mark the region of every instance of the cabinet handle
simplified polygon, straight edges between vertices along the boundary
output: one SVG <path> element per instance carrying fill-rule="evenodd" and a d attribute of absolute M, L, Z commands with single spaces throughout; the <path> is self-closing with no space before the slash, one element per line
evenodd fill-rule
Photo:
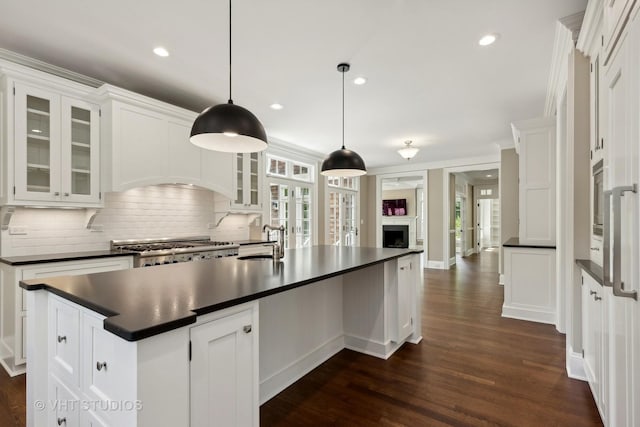
<path fill-rule="evenodd" d="M 590 291 L 590 295 L 595 295 L 598 293 L 595 291 Z"/>
<path fill-rule="evenodd" d="M 608 190 L 603 192 L 603 242 L 603 285 L 611 287 L 612 285 L 610 278 L 610 211 L 612 191 Z"/>
<path fill-rule="evenodd" d="M 60 425 L 64 424 L 66 425 L 66 417 L 64 418 L 57 418 L 57 422 L 58 426 L 62 426 Z"/>
<path fill-rule="evenodd" d="M 612 190 L 614 199 L 613 208 L 613 232 L 614 236 L 613 247 L 613 292 L 614 296 L 631 298 L 637 300 L 637 291 L 624 291 L 623 289 L 624 285 L 621 279 L 621 199 L 625 192 L 630 192 L 637 193 L 637 185 L 634 184 L 630 186 L 624 186 L 615 188 Z"/>
<path fill-rule="evenodd" d="M 596 295 L 595 297 L 594 295 L 594 300 L 597 301 L 603 300 L 602 299 L 602 297 L 600 297 Z"/>
<path fill-rule="evenodd" d="M 66 344 L 67 338 L 66 336 L 62 336 L 58 335 L 57 337 L 57 341 L 58 343 L 62 343 L 64 341 Z"/>
<path fill-rule="evenodd" d="M 65 197 L 69 197 L 70 194 L 67 192 L 65 192 L 64 195 Z"/>
<path fill-rule="evenodd" d="M 96 365 L 97 370 L 100 371 L 103 369 L 107 370 L 107 363 L 105 362 L 97 362 Z"/>
<path fill-rule="evenodd" d="M 54 196 L 59 196 L 60 194 L 60 192 L 56 192 L 58 191 L 54 192 Z"/>
<path fill-rule="evenodd" d="M 405 267 L 400 267 L 400 270 L 405 270 Z"/>
<path fill-rule="evenodd" d="M 246 333 L 250 333 L 252 330 L 252 325 L 246 325 L 243 327 L 243 331 Z"/>

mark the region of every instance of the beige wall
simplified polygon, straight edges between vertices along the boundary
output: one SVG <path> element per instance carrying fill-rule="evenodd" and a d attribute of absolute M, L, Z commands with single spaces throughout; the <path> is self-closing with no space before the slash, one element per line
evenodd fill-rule
<path fill-rule="evenodd" d="M 376 245 L 376 187 L 376 176 L 372 175 L 366 175 L 361 177 L 360 178 L 360 209 L 361 221 L 365 221 L 360 226 L 361 233 L 360 236 L 360 246 L 365 247 L 375 247 Z"/>
<path fill-rule="evenodd" d="M 428 256 L 430 261 L 437 261 L 444 262 L 443 251 L 443 228 L 445 225 L 443 219 L 443 169 L 433 169 L 428 171 L 427 205 L 428 219 Z"/>
<path fill-rule="evenodd" d="M 388 190 L 382 191 L 382 200 L 397 199 L 407 199 L 407 216 L 416 216 L 416 189 L 398 189 L 396 190 Z"/>
<path fill-rule="evenodd" d="M 502 150 L 501 154 L 500 183 L 500 230 L 501 244 L 513 237 L 518 237 L 519 199 L 519 186 L 518 184 L 519 176 L 518 155 L 514 148 Z M 499 273 L 503 273 L 502 261 L 504 254 L 501 246 Z"/>

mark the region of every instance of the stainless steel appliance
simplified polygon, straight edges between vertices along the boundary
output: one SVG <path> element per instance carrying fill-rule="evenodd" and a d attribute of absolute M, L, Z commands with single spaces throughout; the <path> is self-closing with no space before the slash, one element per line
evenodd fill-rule
<path fill-rule="evenodd" d="M 204 260 L 238 255 L 239 245 L 231 242 L 225 242 L 211 241 L 208 236 L 193 236 L 195 237 L 131 240 L 111 240 L 111 247 L 112 251 L 135 252 L 134 267 L 143 267 L 191 261 Z"/>
<path fill-rule="evenodd" d="M 593 234 L 599 236 L 603 236 L 603 225 L 604 219 L 603 206 L 604 208 L 603 199 L 603 160 L 600 160 L 597 164 L 593 166 L 592 172 L 593 180 L 593 221 L 592 226 Z"/>

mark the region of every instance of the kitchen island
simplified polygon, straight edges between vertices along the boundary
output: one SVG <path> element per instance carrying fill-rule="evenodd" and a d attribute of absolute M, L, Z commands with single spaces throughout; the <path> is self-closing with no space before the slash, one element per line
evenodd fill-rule
<path fill-rule="evenodd" d="M 260 405 L 345 347 L 386 359 L 406 341 L 417 343 L 421 340 L 420 298 L 423 280 L 420 251 L 405 249 L 355 248 L 319 246 L 309 248 L 288 250 L 283 261 L 222 259 L 78 276 L 26 281 L 20 284 L 27 291 L 27 306 L 34 316 L 29 318 L 27 384 L 28 425 L 96 425 L 145 426 L 258 425 Z M 43 411 L 37 404 L 46 401 Z M 54 402 L 79 402 L 61 405 Z"/>

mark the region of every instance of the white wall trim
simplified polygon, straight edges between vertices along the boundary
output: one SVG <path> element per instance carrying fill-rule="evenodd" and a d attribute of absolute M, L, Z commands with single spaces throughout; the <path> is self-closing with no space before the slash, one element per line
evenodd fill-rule
<path fill-rule="evenodd" d="M 517 319 L 542 323 L 551 324 L 555 326 L 556 322 L 556 314 L 552 311 L 548 311 L 537 308 L 512 306 L 503 305 L 502 312 L 502 317 Z"/>
<path fill-rule="evenodd" d="M 450 257 L 448 263 L 449 263 L 449 267 L 450 267 L 456 264 L 456 256 L 452 257 Z"/>
<path fill-rule="evenodd" d="M 498 284 L 504 286 L 505 281 L 505 277 L 504 274 L 499 274 L 499 280 Z"/>
<path fill-rule="evenodd" d="M 587 55 L 592 56 L 600 46 L 601 24 L 603 17 L 603 12 L 602 1 L 595 0 L 597 1 L 589 1 L 585 11 L 581 30 L 576 43 L 576 48 Z"/>
<path fill-rule="evenodd" d="M 556 24 L 556 28 L 550 73 L 548 81 L 544 115 L 550 117 L 555 115 L 557 105 L 556 101 L 563 92 L 567 82 L 568 55 L 574 47 L 579 33 L 582 21 L 584 17 L 584 11 L 561 19 Z"/>
<path fill-rule="evenodd" d="M 433 269 L 445 269 L 445 266 L 443 261 L 429 260 L 428 259 L 426 268 Z"/>
<path fill-rule="evenodd" d="M 572 347 L 568 346 L 566 356 L 566 368 L 568 377 L 571 378 L 584 381 L 588 381 L 584 367 L 584 360 L 581 353 L 574 352 Z"/>
<path fill-rule="evenodd" d="M 492 155 L 475 157 L 462 158 L 430 162 L 414 163 L 409 163 L 401 165 L 373 168 L 369 169 L 368 173 L 372 175 L 397 173 L 410 172 L 423 172 L 430 169 L 463 167 L 460 171 L 469 170 L 485 170 L 479 166 L 486 164 L 493 164 L 500 162 L 500 153 L 496 146 L 497 153 Z"/>
<path fill-rule="evenodd" d="M 306 354 L 260 382 L 260 406 L 298 380 L 337 353 L 345 347 L 344 335 L 339 335 L 325 342 Z"/>
<path fill-rule="evenodd" d="M 465 251 L 465 256 L 469 256 L 475 253 L 476 253 L 476 252 L 475 248 L 470 248 Z"/>

